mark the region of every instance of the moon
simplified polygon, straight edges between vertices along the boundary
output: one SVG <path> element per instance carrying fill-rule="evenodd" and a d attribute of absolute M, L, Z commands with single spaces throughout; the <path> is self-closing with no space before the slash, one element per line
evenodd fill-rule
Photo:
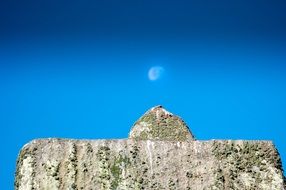
<path fill-rule="evenodd" d="M 154 81 L 155 81 L 161 78 L 163 73 L 164 73 L 164 68 L 160 66 L 154 66 L 150 68 L 148 72 L 148 76 L 149 80 Z"/>

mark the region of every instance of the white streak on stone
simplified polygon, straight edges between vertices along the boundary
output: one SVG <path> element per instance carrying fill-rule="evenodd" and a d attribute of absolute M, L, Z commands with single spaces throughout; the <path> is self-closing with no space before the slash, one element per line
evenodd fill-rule
<path fill-rule="evenodd" d="M 164 109 L 161 110 L 163 111 L 165 115 L 173 115 L 173 114 Z"/>
<path fill-rule="evenodd" d="M 201 150 L 200 144 L 195 142 L 193 145 L 194 151 L 196 153 L 200 153 L 200 148 Z"/>
<path fill-rule="evenodd" d="M 152 156 L 153 142 L 149 140 L 147 140 L 147 151 L 149 158 L 150 168 L 152 174 L 153 172 L 153 160 Z"/>
<path fill-rule="evenodd" d="M 156 118 L 159 118 L 159 110 L 156 110 Z"/>

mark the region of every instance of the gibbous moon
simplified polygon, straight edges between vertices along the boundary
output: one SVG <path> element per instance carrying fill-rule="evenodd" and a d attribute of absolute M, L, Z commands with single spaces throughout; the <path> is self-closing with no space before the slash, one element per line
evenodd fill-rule
<path fill-rule="evenodd" d="M 148 76 L 149 80 L 153 81 L 157 80 L 162 77 L 163 71 L 164 73 L 164 68 L 160 66 L 153 66 L 155 67 L 151 67 L 148 72 Z"/>

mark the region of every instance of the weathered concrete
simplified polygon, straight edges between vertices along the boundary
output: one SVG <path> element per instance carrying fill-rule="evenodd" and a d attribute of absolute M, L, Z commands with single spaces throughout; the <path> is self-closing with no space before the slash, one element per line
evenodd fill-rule
<path fill-rule="evenodd" d="M 84 189 L 88 190 L 111 189 L 131 189 L 177 189 L 208 190 L 223 189 L 228 190 L 232 189 L 265 190 L 286 190 L 283 184 L 282 164 L 278 153 L 272 142 L 268 141 L 217 140 L 203 141 L 194 140 L 192 134 L 187 135 L 183 132 L 176 135 L 153 135 L 152 130 L 146 130 L 142 139 L 139 133 L 131 133 L 130 139 L 118 140 L 82 140 L 60 139 L 42 139 L 34 140 L 23 147 L 18 157 L 15 184 L 15 190 L 49 190 Z M 158 131 L 162 131 L 161 127 L 166 126 L 166 125 L 155 125 Z M 171 121 L 167 128 L 173 131 L 169 126 L 175 122 Z M 153 140 L 143 139 L 147 136 Z M 163 112 L 160 106 L 156 108 Z M 137 127 L 137 131 L 144 131 Z M 183 131 L 188 128 L 182 127 Z"/>

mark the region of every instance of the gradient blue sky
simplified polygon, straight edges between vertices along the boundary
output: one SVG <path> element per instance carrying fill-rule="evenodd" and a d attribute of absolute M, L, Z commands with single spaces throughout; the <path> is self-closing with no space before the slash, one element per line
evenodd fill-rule
<path fill-rule="evenodd" d="M 240 0 L 234 1 L 222 0 L 216 1 L 206 0 L 186 1 L 164 0 L 118 1 L 114 0 L 102 1 L 8 1 L 0 3 L 0 122 L 1 129 L 0 189 L 13 189 L 13 178 L 17 154 L 21 147 L 32 139 L 50 137 L 99 139 L 126 138 L 133 123 L 150 107 L 161 104 L 170 111 L 182 117 L 189 125 L 197 139 L 265 139 L 274 141 L 282 157 L 283 165 L 286 163 L 286 49 L 286 2 L 282 0 Z M 164 74 L 158 81 L 149 81 L 147 75 L 149 68 L 156 65 L 164 68 Z"/>

